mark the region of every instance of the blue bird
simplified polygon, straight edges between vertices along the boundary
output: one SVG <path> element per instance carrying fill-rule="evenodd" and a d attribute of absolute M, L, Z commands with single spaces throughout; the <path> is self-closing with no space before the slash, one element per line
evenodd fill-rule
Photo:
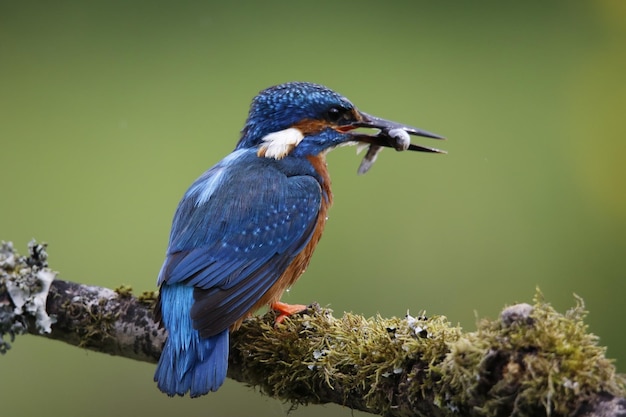
<path fill-rule="evenodd" d="M 234 151 L 199 177 L 185 193 L 174 216 L 166 258 L 158 276 L 159 298 L 155 314 L 169 333 L 154 376 L 159 389 L 170 396 L 187 394 L 196 397 L 218 389 L 227 377 L 229 332 L 238 328 L 244 319 L 262 306 L 269 305 L 284 316 L 302 310 L 305 306 L 290 306 L 279 302 L 282 293 L 294 283 L 305 270 L 323 231 L 332 197 L 325 156 L 329 150 L 344 144 L 364 144 L 376 153 L 382 146 L 430 152 L 440 151 L 407 142 L 408 134 L 434 138 L 442 137 L 412 127 L 374 117 L 358 110 L 349 100 L 324 86 L 305 82 L 292 82 L 264 89 L 253 99 L 246 123 Z M 379 133 L 370 135 L 357 128 L 377 129 Z"/>

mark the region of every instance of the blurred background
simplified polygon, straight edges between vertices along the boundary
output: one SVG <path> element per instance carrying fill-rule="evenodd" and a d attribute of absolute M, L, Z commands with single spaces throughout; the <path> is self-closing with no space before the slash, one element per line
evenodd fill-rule
<path fill-rule="evenodd" d="M 320 302 L 340 315 L 348 310 L 365 315 L 402 316 L 407 311 L 443 315 L 471 332 L 477 316 L 495 318 L 506 303 L 531 302 L 537 286 L 560 312 L 575 305 L 573 294 L 582 295 L 590 312 L 587 322 L 622 372 L 626 372 L 626 335 L 624 331 L 626 280 L 626 2 L 606 1 L 505 2 L 290 2 L 40 1 L 0 2 L 0 240 L 11 240 L 22 253 L 31 237 L 49 243 L 50 263 L 63 279 L 110 287 L 129 284 L 138 292 L 155 288 L 175 206 L 193 180 L 234 148 L 253 96 L 264 87 L 296 79 L 322 83 L 349 97 L 361 110 L 446 135 L 446 143 L 416 137 L 413 141 L 449 150 L 448 156 L 384 151 L 368 175 L 357 177 L 358 158 L 352 148 L 340 148 L 327 157 L 336 196 L 324 236 L 307 272 L 283 300 L 292 303 Z M 152 382 L 154 365 L 99 354 L 36 337 L 19 337 L 8 354 L 0 358 L 0 399 L 3 415 L 92 416 L 170 415 L 283 416 L 291 407 L 230 380 L 217 393 L 195 400 L 164 397 Z M 290 416 L 365 416 L 335 405 L 299 407 Z"/>

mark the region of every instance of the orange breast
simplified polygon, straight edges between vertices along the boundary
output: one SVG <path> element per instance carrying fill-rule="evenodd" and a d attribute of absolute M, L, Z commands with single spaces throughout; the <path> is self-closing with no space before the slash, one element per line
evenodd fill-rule
<path fill-rule="evenodd" d="M 231 326 L 231 330 L 237 329 L 245 318 L 261 307 L 279 301 L 283 293 L 287 289 L 303 274 L 307 267 L 314 251 L 321 237 L 327 218 L 327 212 L 332 203 L 332 194 L 330 186 L 330 179 L 327 168 L 325 156 L 322 154 L 315 157 L 311 156 L 308 159 L 322 178 L 322 189 L 327 198 L 322 198 L 321 204 L 316 224 L 313 235 L 308 243 L 298 255 L 294 259 L 277 281 L 250 310 L 247 314 Z"/>

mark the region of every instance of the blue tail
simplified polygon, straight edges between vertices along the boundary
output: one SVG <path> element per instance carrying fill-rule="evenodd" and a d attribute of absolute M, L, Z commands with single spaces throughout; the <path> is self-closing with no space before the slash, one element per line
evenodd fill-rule
<path fill-rule="evenodd" d="M 162 321 L 168 331 L 168 337 L 157 366 L 154 378 L 159 389 L 170 396 L 179 395 L 183 396 L 189 391 L 191 398 L 206 394 L 210 391 L 216 391 L 223 383 L 226 377 L 228 361 L 229 338 L 228 329 L 214 336 L 207 338 L 200 338 L 198 332 L 193 328 L 190 312 L 193 301 L 193 286 L 175 285 L 162 285 L 160 295 Z"/>

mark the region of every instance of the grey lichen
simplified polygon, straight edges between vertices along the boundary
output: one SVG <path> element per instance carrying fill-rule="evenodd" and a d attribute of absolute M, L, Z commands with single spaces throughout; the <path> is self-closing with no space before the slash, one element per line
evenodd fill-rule
<path fill-rule="evenodd" d="M 80 347 L 141 360 L 157 361 L 166 334 L 153 319 L 152 310 L 156 297 L 155 292 L 146 292 L 137 298 L 133 296 L 131 286 L 123 285 L 115 290 L 96 286 L 83 285 L 59 279 L 53 279 L 56 274 L 47 267 L 46 244 L 29 243 L 29 253 L 25 256 L 20 256 L 11 243 L 0 243 L 0 352 L 7 352 L 16 335 L 24 333 L 39 334 L 49 338 L 61 340 Z"/>
<path fill-rule="evenodd" d="M 3 339 L 7 334 L 13 342 L 16 334 L 26 333 L 27 325 L 27 316 L 34 317 L 37 331 L 41 333 L 51 333 L 51 326 L 55 320 L 54 316 L 49 316 L 46 311 L 46 302 L 51 283 L 55 279 L 56 273 L 48 268 L 47 259 L 46 244 L 39 244 L 33 240 L 28 244 L 29 256 L 19 256 L 15 251 L 11 242 L 0 242 L 0 285 L 7 290 L 0 293 L 9 295 L 0 299 L 0 322 L 4 323 L 0 328 L 0 353 L 5 353 L 10 347 L 10 343 Z"/>
<path fill-rule="evenodd" d="M 33 277 L 39 281 L 34 285 L 26 280 L 25 281 L 9 279 L 5 283 L 8 292 L 15 306 L 15 314 L 30 314 L 34 316 L 36 320 L 36 326 L 39 332 L 44 333 L 51 333 L 51 325 L 55 321 L 46 312 L 45 306 L 48 293 L 51 284 L 57 274 L 47 269 L 36 271 Z M 32 292 L 33 288 L 35 288 L 36 292 Z"/>

